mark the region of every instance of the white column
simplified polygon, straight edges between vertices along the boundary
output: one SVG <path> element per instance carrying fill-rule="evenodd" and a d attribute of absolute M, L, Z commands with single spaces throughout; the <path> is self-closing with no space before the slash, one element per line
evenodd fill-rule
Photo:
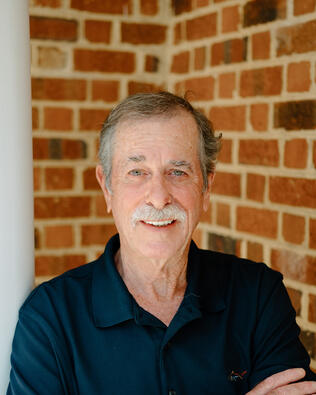
<path fill-rule="evenodd" d="M 26 296 L 32 288 L 34 275 L 33 250 L 33 190 L 32 167 L 31 114 L 30 75 L 30 57 L 28 0 L 0 0 L 0 143 L 0 288 L 0 394 L 5 394 L 9 379 L 11 345 L 17 318 L 18 309 Z"/>

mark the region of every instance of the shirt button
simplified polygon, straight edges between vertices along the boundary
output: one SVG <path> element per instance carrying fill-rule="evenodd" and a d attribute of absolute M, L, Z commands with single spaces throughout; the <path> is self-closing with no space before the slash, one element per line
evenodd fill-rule
<path fill-rule="evenodd" d="M 169 393 L 167 394 L 172 395 L 176 395 L 176 391 L 174 390 L 169 390 Z"/>

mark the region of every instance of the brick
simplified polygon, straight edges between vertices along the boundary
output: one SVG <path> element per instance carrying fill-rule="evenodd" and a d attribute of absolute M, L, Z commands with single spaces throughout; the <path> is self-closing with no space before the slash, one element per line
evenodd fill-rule
<path fill-rule="evenodd" d="M 77 28 L 78 22 L 75 20 L 68 20 L 64 19 L 40 17 L 30 16 L 30 35 L 31 39 L 41 39 L 58 40 L 73 41 L 77 40 Z"/>
<path fill-rule="evenodd" d="M 159 58 L 156 56 L 150 55 L 146 55 L 145 62 L 145 71 L 148 72 L 157 72 L 159 68 Z"/>
<path fill-rule="evenodd" d="M 83 171 L 83 182 L 84 190 L 99 190 L 100 187 L 98 183 L 96 178 L 95 167 L 91 167 L 93 168 L 89 168 Z"/>
<path fill-rule="evenodd" d="M 245 4 L 243 12 L 244 16 L 243 26 L 246 27 L 252 26 L 258 24 L 266 23 L 285 18 L 286 14 L 286 0 L 250 0 Z"/>
<path fill-rule="evenodd" d="M 310 70 L 310 62 L 303 61 L 296 63 L 292 63 L 288 65 L 287 74 L 287 90 L 290 92 L 302 92 L 309 91 L 311 85 Z"/>
<path fill-rule="evenodd" d="M 276 33 L 277 45 L 277 56 L 288 55 L 295 53 L 303 53 L 312 51 L 316 51 L 316 19 L 308 22 L 292 26 L 285 27 L 278 29 Z"/>
<path fill-rule="evenodd" d="M 46 248 L 63 248 L 72 247 L 74 242 L 73 233 L 73 229 L 71 225 L 58 225 L 56 226 L 46 226 L 45 229 L 45 244 Z"/>
<path fill-rule="evenodd" d="M 145 15 L 156 15 L 158 12 L 159 8 L 158 4 L 158 0 L 141 0 L 140 3 L 140 9 L 142 14 Z"/>
<path fill-rule="evenodd" d="M 306 179 L 274 176 L 270 178 L 270 198 L 271 202 L 290 205 L 292 206 L 303 207 L 316 208 L 316 183 L 315 179 Z"/>
<path fill-rule="evenodd" d="M 316 128 L 316 100 L 304 100 L 302 101 L 292 101 L 274 104 L 274 127 L 279 128 L 283 128 L 287 130 L 314 129 Z"/>
<path fill-rule="evenodd" d="M 50 168 L 45 168 L 45 182 L 46 190 L 56 190 L 71 189 L 73 186 L 74 176 L 74 172 L 73 168 L 55 167 L 48 167 Z"/>
<path fill-rule="evenodd" d="M 301 169 L 306 168 L 307 163 L 308 147 L 306 139 L 293 139 L 285 142 L 284 155 L 284 165 L 289 168 L 296 168 Z"/>
<path fill-rule="evenodd" d="M 179 15 L 182 13 L 188 12 L 192 10 L 192 0 L 172 0 L 171 4 L 172 6 L 173 11 L 175 15 Z"/>
<path fill-rule="evenodd" d="M 37 167 L 34 167 L 33 170 L 33 185 L 34 191 L 36 191 L 40 189 L 41 185 L 41 168 Z"/>
<path fill-rule="evenodd" d="M 208 223 L 212 223 L 212 209 L 211 204 L 210 204 L 206 212 L 203 210 L 201 214 L 200 221 L 201 222 Z"/>
<path fill-rule="evenodd" d="M 86 217 L 90 215 L 91 197 L 81 196 L 68 196 L 66 197 L 35 197 L 34 202 L 34 213 L 36 219 L 61 218 L 71 218 Z"/>
<path fill-rule="evenodd" d="M 188 41 L 197 40 L 203 38 L 212 37 L 216 35 L 217 31 L 217 16 L 216 12 L 211 14 L 205 15 L 191 19 L 186 21 L 186 37 Z"/>
<path fill-rule="evenodd" d="M 97 109 L 80 109 L 79 114 L 79 129 L 82 130 L 97 130 L 95 131 L 101 130 L 102 126 L 110 111 L 109 110 Z"/>
<path fill-rule="evenodd" d="M 263 202 L 264 198 L 265 187 L 266 181 L 265 176 L 257 174 L 248 173 L 247 176 L 247 198 L 254 201 Z"/>
<path fill-rule="evenodd" d="M 298 0 L 294 0 L 294 15 L 300 15 L 312 12 L 315 12 L 316 0 L 303 0 L 305 1 Z"/>
<path fill-rule="evenodd" d="M 217 171 L 216 176 L 212 186 L 212 192 L 216 194 L 236 197 L 240 197 L 241 195 L 241 179 L 240 174 L 236 174 L 232 173 Z"/>
<path fill-rule="evenodd" d="M 246 70 L 242 71 L 241 75 L 240 84 L 240 95 L 243 97 L 255 96 L 260 95 L 266 96 L 269 95 L 280 95 L 282 88 L 282 66 L 273 66 L 275 67 L 270 67 L 252 70 Z"/>
<path fill-rule="evenodd" d="M 232 6 L 224 8 L 223 7 L 222 14 L 222 32 L 225 33 L 230 32 L 237 31 L 240 19 L 239 14 L 239 7 L 237 4 L 236 6 Z"/>
<path fill-rule="evenodd" d="M 100 194 L 94 197 L 94 201 L 96 214 L 98 217 L 110 217 L 111 215 L 112 214 L 108 214 L 106 210 L 106 205 L 105 200 L 103 194 L 100 193 Z"/>
<path fill-rule="evenodd" d="M 32 78 L 32 98 L 36 100 L 67 100 L 82 101 L 86 99 L 86 81 L 78 79 L 69 79 L 47 78 Z"/>
<path fill-rule="evenodd" d="M 83 11 L 87 11 L 96 13 L 117 14 L 130 14 L 132 10 L 132 0 L 101 0 L 103 1 L 97 0 L 71 0 L 71 8 L 77 9 Z"/>
<path fill-rule="evenodd" d="M 316 249 L 316 219 L 310 219 L 309 224 L 309 248 Z"/>
<path fill-rule="evenodd" d="M 173 33 L 174 37 L 174 44 L 178 44 L 179 42 L 183 40 L 182 33 L 182 23 L 180 22 L 175 24 Z"/>
<path fill-rule="evenodd" d="M 86 20 L 85 23 L 85 36 L 90 42 L 109 43 L 110 43 L 111 35 L 112 22 L 108 21 L 92 20 Z"/>
<path fill-rule="evenodd" d="M 60 159 L 77 159 L 82 159 L 87 157 L 87 147 L 86 142 L 85 142 L 81 140 L 77 140 L 63 139 L 64 140 L 55 139 L 56 145 L 56 159 L 59 159 L 58 156 L 59 151 L 60 153 Z"/>
<path fill-rule="evenodd" d="M 239 255 L 240 255 L 240 244 L 239 240 L 233 238 L 228 236 L 224 236 L 213 233 L 209 233 L 208 238 L 208 244 L 207 248 L 211 250 L 220 252 L 228 254 Z"/>
<path fill-rule="evenodd" d="M 255 242 L 249 242 L 248 240 L 247 245 L 247 258 L 256 262 L 262 262 L 263 260 L 263 248 L 262 244 Z"/>
<path fill-rule="evenodd" d="M 66 67 L 67 63 L 67 53 L 61 49 L 56 47 L 40 47 L 39 45 L 38 50 L 38 65 L 40 68 L 47 69 L 62 69 Z"/>
<path fill-rule="evenodd" d="M 188 73 L 189 69 L 190 54 L 189 51 L 183 51 L 183 52 L 173 55 L 171 68 L 171 72 L 176 73 Z"/>
<path fill-rule="evenodd" d="M 298 290 L 293 288 L 287 287 L 287 291 L 290 298 L 292 304 L 296 312 L 296 316 L 300 316 L 301 312 L 301 304 L 302 292 Z"/>
<path fill-rule="evenodd" d="M 241 62 L 247 60 L 247 38 L 239 38 L 237 39 L 228 40 L 226 41 L 213 44 L 211 48 L 211 65 L 216 66 L 222 64 L 228 64 L 232 63 Z"/>
<path fill-rule="evenodd" d="M 268 128 L 268 118 L 269 108 L 268 104 L 264 103 L 254 103 L 256 104 L 251 104 L 250 109 L 250 120 L 253 130 L 261 132 L 262 131 L 266 131 Z"/>
<path fill-rule="evenodd" d="M 205 59 L 206 61 L 205 52 L 205 47 L 194 48 L 194 69 L 197 70 L 203 70 L 205 67 Z"/>
<path fill-rule="evenodd" d="M 228 73 L 220 74 L 218 79 L 219 83 L 219 97 L 222 98 L 233 98 L 234 92 L 236 88 L 236 76 L 234 72 L 232 72 Z"/>
<path fill-rule="evenodd" d="M 154 92 L 161 91 L 162 89 L 162 87 L 156 85 L 151 83 L 140 82 L 136 81 L 129 81 L 128 86 L 128 93 L 129 95 L 137 93 L 146 92 Z"/>
<path fill-rule="evenodd" d="M 39 128 L 39 112 L 37 107 L 32 107 L 32 129 L 34 130 Z"/>
<path fill-rule="evenodd" d="M 215 129 L 221 131 L 244 131 L 246 126 L 246 107 L 242 105 L 238 106 L 214 107 L 211 108 L 209 116 L 214 125 Z"/>
<path fill-rule="evenodd" d="M 116 51 L 98 50 L 78 49 L 74 49 L 74 69 L 80 71 L 90 71 L 109 72 L 128 73 L 132 73 L 135 69 L 135 54 L 131 52 Z"/>
<path fill-rule="evenodd" d="M 304 217 L 299 216 L 286 213 L 284 213 L 283 216 L 282 234 L 285 241 L 296 244 L 300 244 L 304 241 L 305 231 L 305 221 Z"/>
<path fill-rule="evenodd" d="M 268 166 L 273 166 L 275 167 L 279 165 L 279 156 L 278 141 L 276 140 L 251 139 L 247 140 L 241 140 L 239 144 L 239 163 L 246 164 Z"/>
<path fill-rule="evenodd" d="M 206 100 L 212 100 L 214 97 L 214 82 L 215 84 L 214 78 L 210 76 L 211 77 L 198 77 L 186 80 L 185 79 L 184 85 L 185 87 L 185 91 L 191 91 L 193 98 L 191 99 L 195 101 Z"/>
<path fill-rule="evenodd" d="M 30 5 L 31 6 L 38 7 L 36 6 L 42 7 L 59 8 L 61 5 L 61 0 L 31 0 Z"/>
<path fill-rule="evenodd" d="M 228 227 L 228 229 L 231 225 L 230 212 L 230 206 L 227 204 L 221 203 L 217 203 L 216 206 L 216 223 L 221 226 Z"/>
<path fill-rule="evenodd" d="M 47 159 L 50 157 L 49 146 L 49 139 L 41 138 L 33 138 L 33 159 Z"/>
<path fill-rule="evenodd" d="M 196 0 L 196 6 L 197 8 L 204 7 L 209 5 L 209 0 Z"/>
<path fill-rule="evenodd" d="M 253 34 L 252 37 L 251 44 L 252 42 L 252 57 L 254 60 L 267 59 L 270 57 L 270 33 L 271 32 L 267 31 L 265 32 L 261 32 Z"/>
<path fill-rule="evenodd" d="M 39 249 L 41 247 L 41 243 L 40 240 L 41 240 L 40 236 L 40 232 L 38 228 L 35 228 L 34 231 L 34 247 L 35 249 Z"/>
<path fill-rule="evenodd" d="M 308 320 L 311 322 L 316 323 L 316 295 L 309 294 L 309 299 Z"/>
<path fill-rule="evenodd" d="M 239 206 L 237 209 L 237 230 L 249 233 L 258 235 L 264 237 L 275 239 L 277 237 L 278 221 L 278 214 L 276 211 L 265 209 L 261 209 L 249 207 L 245 207 Z"/>
<path fill-rule="evenodd" d="M 96 101 L 100 100 L 106 102 L 114 102 L 118 100 L 119 96 L 119 81 L 94 80 L 93 82 L 92 80 L 92 101 Z"/>
<path fill-rule="evenodd" d="M 72 130 L 73 126 L 73 110 L 69 108 L 57 107 L 59 108 L 53 107 L 44 107 L 44 128 L 50 130 L 67 131 Z"/>
<path fill-rule="evenodd" d="M 129 23 L 128 23 L 121 22 L 121 41 L 126 43 L 137 44 L 163 44 L 166 40 L 166 31 L 167 27 L 162 25 L 154 24 Z"/>
<path fill-rule="evenodd" d="M 271 267 L 279 271 L 287 278 L 304 283 L 314 285 L 316 282 L 316 259 L 315 257 L 299 255 L 291 251 L 283 250 L 272 249 L 271 254 Z"/>
<path fill-rule="evenodd" d="M 82 159 L 86 158 L 87 154 L 87 149 L 86 142 L 81 140 L 63 139 L 55 139 L 37 138 L 33 138 L 33 159 L 37 160 L 48 159 Z"/>
<path fill-rule="evenodd" d="M 35 276 L 56 276 L 61 274 L 66 271 L 82 265 L 86 263 L 86 259 L 85 255 L 71 255 L 67 255 L 58 256 L 50 255 L 37 256 L 35 259 Z"/>
<path fill-rule="evenodd" d="M 81 241 L 84 246 L 101 244 L 99 245 L 105 245 L 110 238 L 117 232 L 117 230 L 114 224 L 99 224 L 95 225 L 83 225 L 81 228 Z"/>
<path fill-rule="evenodd" d="M 231 163 L 232 161 L 232 140 L 228 139 L 223 139 L 221 149 L 218 157 L 218 161 L 224 163 Z"/>

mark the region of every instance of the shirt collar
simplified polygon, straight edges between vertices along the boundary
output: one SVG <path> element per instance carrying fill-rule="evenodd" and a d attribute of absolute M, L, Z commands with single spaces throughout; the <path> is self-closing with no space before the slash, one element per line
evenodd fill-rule
<path fill-rule="evenodd" d="M 134 319 L 133 306 L 133 299 L 126 287 L 115 266 L 114 258 L 115 254 L 118 249 L 120 244 L 118 234 L 111 238 L 107 245 L 104 252 L 97 261 L 93 271 L 92 284 L 92 305 L 95 324 L 98 327 L 108 327 L 130 319 Z"/>
<path fill-rule="evenodd" d="M 118 234 L 111 238 L 106 247 L 104 252 L 97 261 L 94 267 L 92 277 L 92 306 L 94 319 L 96 327 L 108 327 L 135 318 L 135 302 L 125 285 L 115 266 L 114 257 L 120 245 L 119 236 Z M 226 288 L 227 284 L 222 264 L 217 264 L 216 254 L 209 251 L 204 251 L 197 248 L 196 244 L 192 241 L 190 247 L 188 261 L 187 277 L 188 285 L 186 290 L 184 299 L 186 304 L 191 304 L 195 310 L 206 310 L 210 312 L 217 312 L 222 310 L 226 307 L 225 300 Z"/>

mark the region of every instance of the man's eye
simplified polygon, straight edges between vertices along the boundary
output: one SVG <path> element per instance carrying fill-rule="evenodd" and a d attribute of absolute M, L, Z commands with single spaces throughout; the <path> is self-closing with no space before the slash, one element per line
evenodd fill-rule
<path fill-rule="evenodd" d="M 176 170 L 172 170 L 171 173 L 173 175 L 178 177 L 183 176 L 186 174 L 185 172 L 181 170 L 175 169 Z"/>
<path fill-rule="evenodd" d="M 134 169 L 132 170 L 131 170 L 127 173 L 130 175 L 135 176 L 139 176 L 143 174 L 142 170 L 138 169 Z"/>

